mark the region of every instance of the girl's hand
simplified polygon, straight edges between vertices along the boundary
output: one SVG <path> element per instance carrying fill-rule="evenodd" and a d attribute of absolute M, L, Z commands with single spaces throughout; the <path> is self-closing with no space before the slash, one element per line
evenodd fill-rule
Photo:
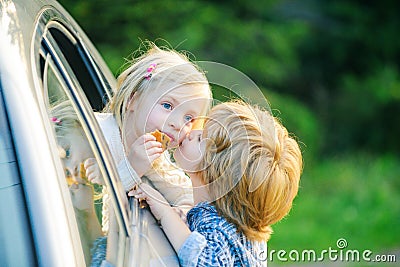
<path fill-rule="evenodd" d="M 88 158 L 88 159 L 84 161 L 84 166 L 86 170 L 86 176 L 89 182 L 96 184 L 105 185 L 104 180 L 99 169 L 96 159 L 92 158 Z"/>
<path fill-rule="evenodd" d="M 145 199 L 150 208 L 154 216 L 157 220 L 160 220 L 170 212 L 175 212 L 170 206 L 169 204 L 163 196 L 156 190 L 149 185 L 144 183 L 139 184 L 141 185 L 136 186 L 136 189 L 134 189 L 127 194 L 130 196 L 132 196 L 138 199 Z"/>
<path fill-rule="evenodd" d="M 151 168 L 152 162 L 156 159 L 160 157 L 163 152 L 161 143 L 156 141 L 156 139 L 153 135 L 149 134 L 145 134 L 140 137 L 131 145 L 128 156 L 128 159 L 133 169 L 135 170 L 139 177 L 141 177 Z"/>

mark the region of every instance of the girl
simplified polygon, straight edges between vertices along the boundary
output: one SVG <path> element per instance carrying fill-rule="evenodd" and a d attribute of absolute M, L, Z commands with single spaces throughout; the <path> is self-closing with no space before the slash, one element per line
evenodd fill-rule
<path fill-rule="evenodd" d="M 118 86 L 104 113 L 96 114 L 99 123 L 114 159 L 123 185 L 127 192 L 140 182 L 147 182 L 156 188 L 172 206 L 176 206 L 181 210 L 188 210 L 193 204 L 193 198 L 190 181 L 184 173 L 176 168 L 170 161 L 170 155 L 168 151 L 163 151 L 162 146 L 150 132 L 158 130 L 170 137 L 169 149 L 178 146 L 189 132 L 196 117 L 203 115 L 208 111 L 211 98 L 211 91 L 207 80 L 203 72 L 183 55 L 173 50 L 165 50 L 158 48 L 155 44 L 150 44 L 150 48 L 145 54 L 134 60 L 131 64 L 118 78 Z M 89 179 L 93 182 L 101 183 L 96 166 L 92 161 L 88 159 L 85 163 Z"/>
<path fill-rule="evenodd" d="M 160 220 L 164 230 L 177 253 L 182 266 L 265 266 L 266 242 L 272 233 L 271 225 L 282 219 L 289 212 L 293 200 L 297 193 L 302 166 L 302 156 L 297 142 L 289 136 L 287 130 L 269 113 L 243 103 L 231 102 L 214 106 L 205 122 L 203 131 L 192 131 L 175 152 L 174 156 L 179 166 L 184 167 L 192 180 L 195 206 L 187 213 L 188 228 L 165 202 L 161 194 L 144 184 L 128 193 L 138 198 L 145 198 L 156 218 Z"/>

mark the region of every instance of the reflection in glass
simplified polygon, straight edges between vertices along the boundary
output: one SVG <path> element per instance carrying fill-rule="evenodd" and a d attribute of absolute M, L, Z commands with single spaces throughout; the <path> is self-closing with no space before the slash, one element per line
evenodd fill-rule
<path fill-rule="evenodd" d="M 53 62 L 51 58 L 47 56 L 44 69 L 44 94 L 48 108 L 48 114 L 56 136 L 57 146 L 60 158 L 63 165 L 66 183 L 68 186 L 72 203 L 74 208 L 75 217 L 79 232 L 83 252 L 87 267 L 91 264 L 92 259 L 100 263 L 106 256 L 107 244 L 107 240 L 109 232 L 110 217 L 114 217 L 114 214 L 110 215 L 113 211 L 103 204 L 104 198 L 108 196 L 105 188 L 103 191 L 103 186 L 96 184 L 92 184 L 88 179 L 86 171 L 85 162 L 89 161 L 92 166 L 98 163 L 95 157 L 87 136 L 82 126 L 80 118 L 73 106 L 66 93 L 68 89 Z"/>
<path fill-rule="evenodd" d="M 101 229 L 100 221 L 96 215 L 94 199 L 101 199 L 101 191 L 95 190 L 94 186 L 87 180 L 84 163 L 87 159 L 94 158 L 94 156 L 78 118 L 72 106 L 69 101 L 63 101 L 54 105 L 50 110 L 50 119 L 54 126 L 57 140 L 59 155 L 62 160 L 65 172 L 65 177 L 68 184 L 77 222 L 83 250 L 84 252 L 86 263 L 89 264 L 91 260 L 91 255 L 90 250 L 95 240 L 103 235 Z"/>

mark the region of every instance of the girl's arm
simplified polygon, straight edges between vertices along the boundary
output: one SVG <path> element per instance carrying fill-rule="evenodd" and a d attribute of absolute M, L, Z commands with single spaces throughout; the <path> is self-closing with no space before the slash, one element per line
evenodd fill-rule
<path fill-rule="evenodd" d="M 77 220 L 79 233 L 84 251 L 85 259 L 87 264 L 89 264 L 91 259 L 90 253 L 90 249 L 93 243 L 96 239 L 102 235 L 101 231 L 101 227 L 99 222 L 95 213 L 93 202 L 93 187 L 89 185 L 78 183 L 80 184 L 72 184 L 69 188 L 73 205 L 74 206 L 75 214 Z"/>
<path fill-rule="evenodd" d="M 149 185 L 143 183 L 138 186 L 137 190 L 133 190 L 128 193 L 129 196 L 133 196 L 140 199 L 145 199 L 151 210 L 156 219 L 160 221 L 164 231 L 173 247 L 177 253 L 185 241 L 191 233 L 190 229 L 186 225 L 179 216 L 170 206 L 163 196 L 156 190 Z"/>

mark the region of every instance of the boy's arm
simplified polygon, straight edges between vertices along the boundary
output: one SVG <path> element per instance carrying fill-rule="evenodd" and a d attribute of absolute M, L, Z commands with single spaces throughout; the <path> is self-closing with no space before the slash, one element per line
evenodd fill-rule
<path fill-rule="evenodd" d="M 140 199 L 145 199 L 151 210 L 156 219 L 160 221 L 164 231 L 175 250 L 177 254 L 182 245 L 191 233 L 190 229 L 187 226 L 160 193 L 149 185 L 142 183 L 136 189 L 129 192 L 128 195 Z"/>
<path fill-rule="evenodd" d="M 186 225 L 179 216 L 177 212 L 173 210 L 169 205 L 165 210 L 163 215 L 160 219 L 162 227 L 170 242 L 173 246 L 177 254 L 184 243 L 191 233 L 190 229 Z"/>

